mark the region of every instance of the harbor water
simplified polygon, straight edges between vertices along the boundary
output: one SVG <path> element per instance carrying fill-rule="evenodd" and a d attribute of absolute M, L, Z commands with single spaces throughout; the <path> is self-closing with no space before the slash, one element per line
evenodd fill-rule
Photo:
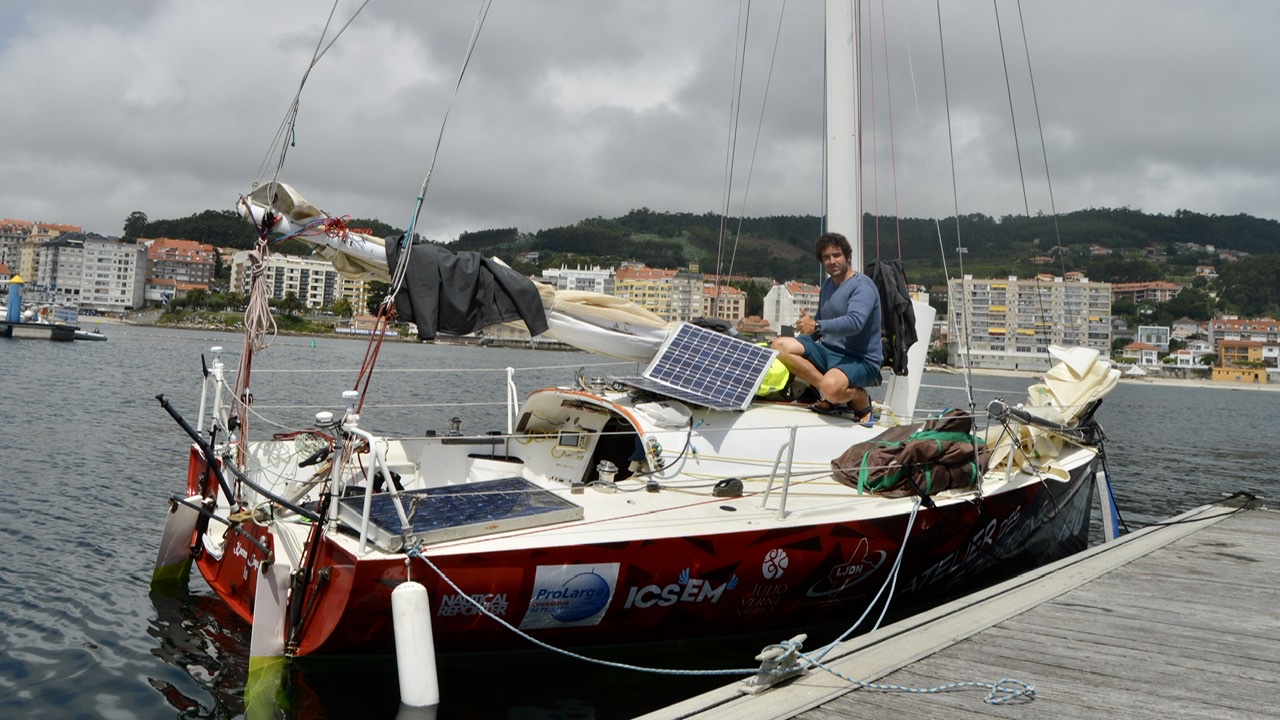
<path fill-rule="evenodd" d="M 148 589 L 169 496 L 184 489 L 188 440 L 154 398 L 161 393 L 193 423 L 199 409 L 201 361 L 218 344 L 230 370 L 239 359 L 239 335 L 106 324 L 107 343 L 0 342 L 0 718 L 223 718 L 243 715 L 250 627 L 227 609 L 195 573 L 186 595 L 162 598 Z M 1131 530 L 1237 491 L 1280 498 L 1280 447 L 1268 439 L 1280 394 L 1264 390 L 1125 382 L 1108 397 L 1098 415 L 1109 439 L 1108 460 L 1120 513 Z M 506 367 L 514 367 L 519 396 L 543 386 L 570 383 L 580 367 L 588 377 L 632 373 L 635 367 L 579 353 L 400 343 L 384 344 L 362 415 L 362 425 L 377 432 L 418 433 L 447 430 L 451 417 L 461 417 L 465 433 L 505 429 Z M 441 661 L 442 718 L 582 719 L 631 717 L 727 682 L 723 677 L 679 677 L 606 669 L 533 649 L 505 656 L 455 656 Z M 353 388 L 367 345 L 352 339 L 279 337 L 255 365 L 253 431 L 263 433 L 310 424 L 316 409 L 342 410 L 341 393 Z M 280 717 L 395 717 L 399 710 L 395 665 L 391 658 L 307 660 L 289 667 Z M 749 667 L 761 645 L 705 644 L 592 651 L 603 657 L 665 667 Z M 920 406 L 935 411 L 969 404 L 960 375 L 929 373 Z M 980 410 L 993 396 L 1020 403 L 1031 377 L 974 376 L 973 400 Z"/>

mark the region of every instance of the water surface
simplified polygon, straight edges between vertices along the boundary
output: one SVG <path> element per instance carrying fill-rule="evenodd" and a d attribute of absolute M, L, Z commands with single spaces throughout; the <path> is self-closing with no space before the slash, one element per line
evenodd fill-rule
<path fill-rule="evenodd" d="M 0 717 L 217 718 L 242 715 L 249 628 L 218 601 L 196 573 L 185 597 L 152 597 L 149 581 L 169 495 L 184 487 L 187 439 L 154 399 L 161 392 L 188 418 L 195 420 L 200 401 L 200 356 L 219 343 L 230 366 L 237 362 L 239 336 L 230 334 L 104 324 L 105 344 L 0 340 L 0 665 Z M 1123 383 L 1106 400 L 1099 417 L 1110 439 L 1108 455 L 1119 507 L 1130 527 L 1156 521 L 1239 490 L 1275 495 L 1280 451 L 1260 429 L 1275 416 L 1276 392 Z M 584 354 L 392 343 L 383 346 L 363 415 L 365 425 L 378 431 L 415 433 L 444 429 L 463 403 L 487 403 L 478 420 L 468 414 L 465 431 L 504 430 L 504 367 L 541 368 L 516 374 L 519 393 L 570 381 L 579 366 L 589 375 L 632 372 L 633 366 L 592 367 L 607 361 Z M 603 669 L 533 651 L 502 657 L 456 658 L 441 680 L 445 700 L 440 717 L 626 718 L 724 683 L 724 679 L 674 678 Z M 256 365 L 254 430 L 309 424 L 317 403 L 339 413 L 342 391 L 352 389 L 366 349 L 364 342 L 345 339 L 281 337 Z M 292 707 L 282 717 L 395 717 L 398 705 L 394 664 L 389 659 L 298 662 L 288 677 Z M 775 638 L 751 638 L 734 647 L 698 645 L 656 648 L 625 658 L 662 666 L 751 666 L 750 654 Z M 920 406 L 936 410 L 968 403 L 956 375 L 928 374 Z M 1025 397 L 1026 379 L 978 375 L 974 396 L 979 409 L 997 395 L 1015 403 Z"/>

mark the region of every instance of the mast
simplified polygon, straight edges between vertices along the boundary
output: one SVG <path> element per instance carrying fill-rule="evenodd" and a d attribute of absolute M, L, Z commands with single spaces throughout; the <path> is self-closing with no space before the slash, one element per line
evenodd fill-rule
<path fill-rule="evenodd" d="M 858 139 L 859 119 L 858 35 L 853 0 L 827 0 L 825 15 L 825 127 L 826 231 L 844 234 L 848 238 L 853 252 L 849 265 L 860 272 L 863 266 L 863 252 L 860 190 L 860 152 Z"/>
<path fill-rule="evenodd" d="M 861 176 L 860 133 L 859 37 L 856 0 L 826 0 L 825 37 L 826 75 L 825 79 L 826 179 L 826 231 L 844 233 L 851 245 L 850 267 L 860 272 L 865 268 L 860 183 Z M 912 299 L 912 307 L 915 314 L 917 341 L 908 352 L 908 373 L 901 376 L 885 371 L 884 402 L 898 418 L 913 418 L 936 310 L 923 299 Z"/>

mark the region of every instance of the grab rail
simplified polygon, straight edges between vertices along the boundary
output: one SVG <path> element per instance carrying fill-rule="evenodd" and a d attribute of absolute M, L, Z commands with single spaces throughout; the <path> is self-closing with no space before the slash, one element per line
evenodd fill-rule
<path fill-rule="evenodd" d="M 358 550 L 358 555 L 363 555 L 366 551 L 374 485 L 377 473 L 381 471 L 388 482 L 392 501 L 401 522 L 402 531 L 407 533 L 410 528 L 410 522 L 400 499 L 400 492 L 395 483 L 390 481 L 391 472 L 386 462 L 385 454 L 376 444 L 372 434 L 357 427 L 353 423 L 343 425 L 343 430 L 365 440 L 373 456 L 373 462 L 364 474 L 365 487 Z"/>
<path fill-rule="evenodd" d="M 787 451 L 787 461 L 781 493 L 780 505 L 777 516 L 778 521 L 784 520 L 786 516 L 786 505 L 794 457 L 794 449 L 797 430 L 797 426 L 793 425 L 789 427 L 789 438 L 787 442 L 780 446 L 776 457 L 770 477 L 761 501 L 760 508 L 765 510 L 782 460 L 783 451 Z"/>

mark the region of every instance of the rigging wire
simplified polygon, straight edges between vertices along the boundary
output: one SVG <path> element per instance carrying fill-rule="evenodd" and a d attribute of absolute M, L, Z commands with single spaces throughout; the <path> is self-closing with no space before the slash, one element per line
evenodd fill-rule
<path fill-rule="evenodd" d="M 760 113 L 758 121 L 745 183 L 729 265 L 728 276 L 732 276 L 736 257 L 736 253 L 742 234 L 742 230 L 754 167 L 758 152 L 759 143 L 762 132 L 773 72 L 776 65 L 777 54 L 781 36 L 782 24 L 786 9 L 786 0 L 783 0 L 780 7 L 774 43 L 764 89 L 764 95 L 761 102 Z M 722 276 L 724 284 L 728 283 L 727 277 Z"/>
<path fill-rule="evenodd" d="M 1035 110 L 1037 127 L 1039 134 L 1048 190 L 1052 218 L 1054 227 L 1055 245 L 1061 247 L 1061 238 L 1047 155 L 1047 144 L 1044 138 L 1043 126 L 1041 118 L 1036 87 L 1022 9 L 1020 0 L 1018 0 L 1017 7 L 1027 66 L 1032 98 Z M 1061 266 L 1064 277 L 1066 273 L 1065 262 L 1060 253 Z"/>
<path fill-rule="evenodd" d="M 938 23 L 939 39 L 947 132 L 952 186 L 953 212 L 955 223 L 957 260 L 961 285 L 961 292 L 963 296 L 965 286 L 964 273 L 964 254 L 966 250 L 962 243 L 958 202 L 958 186 L 956 178 L 955 150 L 949 93 L 944 35 L 942 25 L 941 0 L 935 0 L 936 15 Z M 970 414 L 975 412 L 976 404 L 973 394 L 973 386 L 970 345 L 972 326 L 968 303 L 961 301 L 961 334 L 966 350 L 962 355 L 962 364 L 965 375 L 965 386 Z"/>
<path fill-rule="evenodd" d="M 899 201 L 896 166 L 896 155 L 895 126 L 893 114 L 893 109 L 891 75 L 889 71 L 887 16 L 886 1 L 881 0 L 881 20 L 882 46 L 884 50 L 886 99 L 889 129 L 889 143 L 891 178 L 894 206 L 895 232 L 899 261 L 903 259 L 902 248 L 901 215 Z"/>
<path fill-rule="evenodd" d="M 877 261 L 881 257 L 880 238 L 879 179 L 878 148 L 879 144 L 876 105 L 876 85 L 874 33 L 872 29 L 873 23 L 871 16 L 874 5 L 868 0 L 867 10 L 868 20 L 868 46 L 869 73 L 871 84 L 871 106 L 870 110 L 871 122 L 872 170 L 872 202 L 873 206 L 872 217 Z M 857 221 L 861 224 L 866 221 L 860 216 Z M 887 77 L 888 71 L 887 65 L 884 71 Z M 861 175 L 861 167 L 857 170 Z M 863 243 L 865 249 L 865 239 Z"/>
<path fill-rule="evenodd" d="M 400 293 L 407 275 L 415 231 L 439 154 L 449 117 L 460 93 L 460 89 L 492 1 L 481 0 L 480 6 L 450 100 L 443 116 L 429 165 L 415 200 L 414 211 L 406 229 L 399 241 L 400 249 L 395 268 L 391 269 L 391 276 L 389 288 L 379 308 L 374 331 L 370 337 L 364 362 L 353 386 L 360 394 L 357 409 L 362 408 L 367 395 L 382 343 L 395 312 L 395 297 Z"/>
<path fill-rule="evenodd" d="M 236 391 L 231 400 L 234 415 L 239 418 L 241 437 L 248 437 L 252 397 L 249 390 L 253 355 L 266 349 L 272 342 L 266 338 L 275 336 L 278 329 L 270 310 L 265 277 L 265 265 L 270 253 L 268 237 L 272 220 L 268 212 L 258 230 L 258 239 L 249 258 L 253 267 L 248 301 L 245 311 L 245 327 L 244 350 L 240 360 Z M 311 71 L 369 2 L 364 1 L 326 44 L 325 40 L 336 13 L 339 0 L 334 0 L 310 61 L 304 72 L 286 115 L 259 168 L 258 177 L 263 175 L 271 157 L 272 149 L 279 145 L 279 154 L 269 188 L 268 199 L 274 199 L 279 176 L 283 168 L 288 149 L 296 141 L 296 124 L 301 95 Z M 244 462 L 244 445 L 239 447 L 240 461 Z"/>
<path fill-rule="evenodd" d="M 1029 221 L 1031 216 L 1027 193 L 1025 175 L 1018 137 L 1016 118 L 1012 95 L 1008 63 L 1004 47 L 1002 27 L 1000 21 L 997 0 L 992 0 L 993 6 L 993 13 L 1000 51 L 1001 62 L 1006 85 L 1006 92 L 1011 120 L 1011 124 L 1021 188 L 1024 204 L 1024 211 Z M 1047 329 L 1052 321 L 1047 312 L 1044 305 L 1045 292 L 1041 285 L 1040 273 L 1037 273 L 1035 279 L 1036 294 L 1040 312 L 1041 321 Z M 1059 257 L 1061 257 L 1061 248 L 1058 247 Z M 1015 297 L 1015 303 L 1019 299 Z"/>
<path fill-rule="evenodd" d="M 912 94 L 914 102 L 917 117 L 923 117 L 918 88 L 914 67 L 914 55 L 910 43 L 910 34 L 904 26 L 904 42 L 907 54 L 908 73 L 911 80 Z M 950 279 L 944 242 L 941 228 L 940 213 L 932 212 L 935 235 L 938 241 L 940 257 L 944 278 Z M 932 172 L 932 163 L 928 161 L 930 153 L 924 153 L 923 156 L 931 197 L 937 194 L 935 179 Z"/>
<path fill-rule="evenodd" d="M 727 216 L 731 199 L 738 129 L 741 110 L 741 100 L 743 79 L 745 72 L 745 59 L 750 21 L 750 0 L 745 0 L 739 4 L 738 32 L 735 38 L 734 63 L 731 87 L 725 162 L 724 175 L 724 187 L 717 243 L 716 272 L 718 278 L 723 277 L 723 263 Z M 720 297 L 713 298 L 712 315 L 716 317 Z"/>
<path fill-rule="evenodd" d="M 415 227 L 418 222 L 441 146 L 449 117 L 459 94 L 460 88 L 491 4 L 491 0 L 481 0 L 481 4 L 450 101 L 443 117 L 429 166 L 416 199 L 413 214 L 401 240 L 401 252 L 392 276 L 391 288 L 384 303 L 386 307 L 402 287 L 407 270 Z"/>
<path fill-rule="evenodd" d="M 1003 35 L 999 15 L 997 0 L 992 0 L 994 18 L 1001 60 L 1006 86 L 1006 92 L 1011 120 L 1011 124 L 1021 188 L 1024 202 L 1024 210 L 1029 219 L 1030 216 L 1029 203 L 1027 195 L 1025 176 L 1018 137 L 1017 124 L 1012 95 L 1008 64 L 1004 46 Z"/>
<path fill-rule="evenodd" d="M 273 153 L 278 145 L 279 153 L 271 182 L 272 188 L 271 195 L 274 196 L 274 187 L 283 168 L 288 148 L 296 144 L 296 125 L 302 92 L 311 72 L 322 58 L 368 4 L 369 0 L 364 0 L 326 45 L 325 40 L 337 9 L 340 0 L 335 0 L 333 4 L 310 61 L 303 74 L 289 108 L 260 165 L 256 177 L 261 178 L 265 173 Z"/>
<path fill-rule="evenodd" d="M 1061 274 L 1065 281 L 1067 273 L 1060 230 L 1047 154 L 1047 144 L 1045 140 L 1036 87 L 1022 9 L 1020 0 L 1018 0 L 1017 7 L 1020 27 L 1027 67 L 1031 93 L 1035 114 L 1045 172 L 1054 232 L 1054 245 L 1058 250 L 1058 256 Z"/>

